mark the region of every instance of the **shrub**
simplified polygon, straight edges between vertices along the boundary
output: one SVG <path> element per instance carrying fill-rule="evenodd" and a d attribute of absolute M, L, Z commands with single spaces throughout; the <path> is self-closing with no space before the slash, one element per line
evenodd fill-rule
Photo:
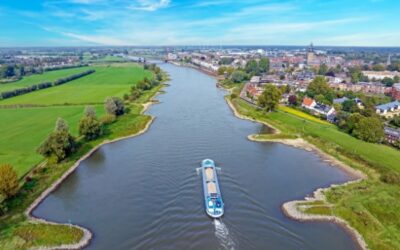
<path fill-rule="evenodd" d="M 396 172 L 392 171 L 388 171 L 388 172 L 382 174 L 380 178 L 381 180 L 382 181 L 388 184 L 400 184 L 400 174 L 399 174 Z"/>
<path fill-rule="evenodd" d="M 17 192 L 19 188 L 19 186 L 18 177 L 16 173 L 13 169 L 11 165 L 7 164 L 4 164 L 0 166 L 0 193 L 4 198 L 8 198 L 14 196 Z"/>
<path fill-rule="evenodd" d="M 110 124 L 114 122 L 115 122 L 116 118 L 116 116 L 114 115 L 108 114 L 106 114 L 101 117 L 100 118 L 100 122 L 103 124 Z"/>
<path fill-rule="evenodd" d="M 79 125 L 79 134 L 84 136 L 86 140 L 91 140 L 95 139 L 101 135 L 102 131 L 102 126 L 101 122 L 98 121 L 94 108 L 91 106 L 86 107 L 86 108 L 84 117 L 80 120 Z"/>
<path fill-rule="evenodd" d="M 231 93 L 230 97 L 231 95 L 231 99 L 234 99 L 238 97 L 237 94 L 233 93 Z"/>
<path fill-rule="evenodd" d="M 37 152 L 47 158 L 48 158 L 49 162 L 53 163 L 57 163 L 64 159 L 76 150 L 77 144 L 74 137 L 69 133 L 69 128 L 67 124 L 63 119 L 59 118 L 56 123 L 56 127 L 54 131 L 50 133 L 47 139 L 41 144 L 37 150 Z"/>
<path fill-rule="evenodd" d="M 120 98 L 116 97 L 110 97 L 106 99 L 105 104 L 105 109 L 108 115 L 109 114 L 117 116 L 124 114 L 124 104 L 122 100 Z"/>

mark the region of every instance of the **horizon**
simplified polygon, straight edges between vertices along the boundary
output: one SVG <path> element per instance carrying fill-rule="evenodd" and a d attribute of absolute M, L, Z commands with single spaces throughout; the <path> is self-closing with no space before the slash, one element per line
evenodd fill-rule
<path fill-rule="evenodd" d="M 351 1 L 321 1 L 317 0 L 301 1 L 295 0 L 273 1 L 252 0 L 239 3 L 227 0 L 204 1 L 186 0 L 180 1 L 170 0 L 51 0 L 26 2 L 22 0 L 5 0 L 0 5 L 0 17 L 8 22 L 0 23 L 0 47 L 86 47 L 109 46 L 156 47 L 189 46 L 306 46 L 312 41 L 319 47 L 376 47 L 395 48 L 400 47 L 400 33 L 397 29 L 397 11 L 400 7 L 400 2 L 385 0 Z"/>

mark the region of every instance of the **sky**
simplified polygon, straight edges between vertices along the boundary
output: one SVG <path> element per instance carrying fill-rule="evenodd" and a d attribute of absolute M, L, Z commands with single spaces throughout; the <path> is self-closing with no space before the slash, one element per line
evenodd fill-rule
<path fill-rule="evenodd" d="M 11 0 L 0 0 L 0 47 L 29 46 L 62 46 L 125 45 L 138 46 L 159 45 L 163 46 L 186 45 L 306 45 L 312 42 L 316 45 L 349 46 L 400 46 L 400 0 L 286 0 L 282 1 L 266 0 L 179 0 Z"/>

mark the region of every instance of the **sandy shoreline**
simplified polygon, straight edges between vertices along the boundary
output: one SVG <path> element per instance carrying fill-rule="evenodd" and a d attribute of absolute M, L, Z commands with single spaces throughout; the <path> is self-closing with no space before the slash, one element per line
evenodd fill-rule
<path fill-rule="evenodd" d="M 83 231 L 83 235 L 82 239 L 78 242 L 73 244 L 69 244 L 49 247 L 45 247 L 33 248 L 36 249 L 54 250 L 57 249 L 81 249 L 88 245 L 93 237 L 92 232 L 84 227 L 74 224 L 62 223 L 57 223 L 49 221 L 45 219 L 35 217 L 32 213 L 35 208 L 40 205 L 41 201 L 42 203 L 46 197 L 59 187 L 67 177 L 71 174 L 80 166 L 81 162 L 85 160 L 89 157 L 101 147 L 104 145 L 114 143 L 126 139 L 138 136 L 146 132 L 149 128 L 153 122 L 155 118 L 151 116 L 151 118 L 143 129 L 134 134 L 122 137 L 117 138 L 112 140 L 106 140 L 98 145 L 96 146 L 83 156 L 77 161 L 55 182 L 49 187 L 38 197 L 35 200 L 28 208 L 25 212 L 25 214 L 30 221 L 36 223 L 41 223 L 53 225 L 65 225 L 69 226 L 74 227 Z M 147 103 L 142 104 L 144 108 L 141 113 L 143 114 L 150 106 L 159 102 L 152 99 L 159 94 L 159 90 Z"/>
<path fill-rule="evenodd" d="M 333 187 L 348 185 L 362 181 L 368 177 L 362 172 L 351 167 L 319 149 L 314 145 L 301 138 L 293 139 L 258 139 L 254 137 L 257 135 L 249 135 L 248 139 L 252 141 L 263 142 L 270 142 L 281 143 L 290 146 L 303 149 L 307 151 L 315 153 L 325 161 L 331 165 L 339 168 L 355 179 L 342 184 L 334 184 L 327 188 L 320 188 L 315 191 L 314 192 L 312 197 L 307 197 L 303 200 L 297 200 L 284 203 L 281 207 L 284 214 L 288 217 L 302 222 L 311 221 L 326 221 L 335 223 L 344 228 L 348 232 L 358 245 L 360 249 L 366 250 L 368 247 L 366 242 L 362 236 L 357 230 L 350 226 L 348 222 L 339 217 L 335 216 L 321 215 L 307 214 L 299 210 L 297 207 L 307 201 L 320 201 L 327 202 L 324 193 L 326 191 Z M 228 98 L 225 98 L 229 106 L 232 110 L 235 116 L 239 118 L 261 123 L 274 129 L 277 134 L 281 133 L 278 129 L 265 122 L 258 121 L 249 117 L 243 115 L 238 112 L 236 108 Z"/>

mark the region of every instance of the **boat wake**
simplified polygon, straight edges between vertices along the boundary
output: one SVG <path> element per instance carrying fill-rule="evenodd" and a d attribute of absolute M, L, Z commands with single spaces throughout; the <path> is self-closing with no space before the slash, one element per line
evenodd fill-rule
<path fill-rule="evenodd" d="M 221 247 L 226 250 L 234 250 L 235 248 L 235 243 L 232 237 L 229 232 L 229 231 L 227 227 L 222 221 L 223 220 L 215 219 L 214 218 L 215 234 L 219 242 Z"/>

